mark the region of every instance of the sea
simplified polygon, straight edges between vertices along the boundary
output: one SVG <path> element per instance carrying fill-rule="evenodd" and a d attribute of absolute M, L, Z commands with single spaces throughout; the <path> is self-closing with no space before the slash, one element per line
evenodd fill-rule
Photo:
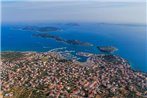
<path fill-rule="evenodd" d="M 105 54 L 103 53 L 97 49 L 97 46 L 112 46 L 118 48 L 118 51 L 117 51 L 112 54 L 120 56 L 124 58 L 129 61 L 130 64 L 132 69 L 137 70 L 135 71 L 147 72 L 147 38 L 146 25 L 130 24 L 100 23 L 75 23 L 79 25 L 71 25 L 68 23 L 31 23 L 27 24 L 2 24 L 1 29 L 1 51 L 28 51 L 45 52 L 49 51 L 53 49 L 65 47 L 63 48 L 69 51 L 80 52 L 87 52 L 97 54 Z M 40 27 L 41 26 L 56 27 L 61 29 L 61 31 L 49 32 L 48 33 L 55 36 L 59 36 L 67 40 L 79 40 L 84 42 L 88 42 L 93 44 L 93 46 L 87 46 L 71 45 L 61 42 L 57 41 L 53 39 L 41 38 L 32 36 L 32 34 L 36 34 L 39 32 L 31 31 L 26 31 L 18 29 L 19 28 L 23 27 L 25 26 L 36 26 Z"/>

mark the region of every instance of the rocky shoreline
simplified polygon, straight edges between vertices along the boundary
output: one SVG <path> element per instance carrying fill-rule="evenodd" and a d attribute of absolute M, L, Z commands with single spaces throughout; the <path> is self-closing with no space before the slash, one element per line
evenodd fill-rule
<path fill-rule="evenodd" d="M 143 98 L 147 97 L 147 87 L 146 83 L 147 79 L 147 74 L 145 73 L 134 71 L 130 68 L 129 62 L 120 57 L 113 55 L 108 54 L 94 55 L 82 52 L 78 53 L 84 56 L 88 56 L 87 62 L 81 62 L 74 60 L 68 60 L 63 57 L 60 53 L 56 52 L 39 52 L 41 53 L 35 52 L 2 52 L 2 89 L 4 98 L 14 97 L 17 98 L 74 98 Z"/>

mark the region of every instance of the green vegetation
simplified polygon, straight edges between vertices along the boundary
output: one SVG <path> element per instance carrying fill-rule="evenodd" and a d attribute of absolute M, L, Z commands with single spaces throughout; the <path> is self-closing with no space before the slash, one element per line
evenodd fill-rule
<path fill-rule="evenodd" d="M 9 92 L 6 93 L 13 94 L 11 97 L 9 96 L 10 97 L 5 96 L 4 98 L 46 98 L 47 97 L 43 96 L 42 92 L 43 93 L 42 91 L 38 92 L 37 91 L 37 90 L 23 87 L 12 87 Z"/>
<path fill-rule="evenodd" d="M 9 61 L 13 61 L 18 60 L 25 56 L 25 54 L 21 52 L 1 52 L 1 58 L 6 60 Z"/>

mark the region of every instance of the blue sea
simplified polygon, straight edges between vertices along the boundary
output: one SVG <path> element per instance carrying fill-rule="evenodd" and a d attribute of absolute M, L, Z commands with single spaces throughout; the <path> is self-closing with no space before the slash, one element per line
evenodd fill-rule
<path fill-rule="evenodd" d="M 145 25 L 121 24 L 117 24 L 97 23 L 77 23 L 80 24 L 76 26 L 72 25 L 68 25 L 65 23 L 39 23 L 33 24 L 34 23 L 30 24 L 2 24 L 1 41 L 1 47 L 2 45 L 1 51 L 30 51 L 45 52 L 55 48 L 67 47 L 67 50 L 72 50 L 78 52 L 84 51 L 85 52 L 89 52 L 97 54 L 103 54 L 95 47 L 98 46 L 113 46 L 118 48 L 119 50 L 113 53 L 114 54 L 122 57 L 128 60 L 134 70 L 140 71 L 147 72 L 147 56 L 146 58 L 147 52 L 147 46 L 146 41 L 147 43 L 146 27 Z M 71 45 L 51 39 L 46 39 L 37 37 L 33 37 L 32 34 L 36 34 L 39 32 L 29 31 L 23 31 L 16 28 L 18 27 L 22 27 L 25 26 L 42 26 L 57 27 L 61 29 L 62 29 L 62 31 L 50 32 L 49 33 L 56 36 L 59 36 L 65 39 L 71 39 L 83 41 L 92 43 L 94 46 L 89 46 L 91 47 L 85 46 Z"/>

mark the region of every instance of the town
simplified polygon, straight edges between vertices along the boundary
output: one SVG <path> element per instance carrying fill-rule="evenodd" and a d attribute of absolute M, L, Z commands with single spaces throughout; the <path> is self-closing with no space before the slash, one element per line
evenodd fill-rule
<path fill-rule="evenodd" d="M 147 75 L 146 73 L 134 71 L 130 66 L 127 60 L 117 56 L 109 54 L 89 55 L 86 52 L 85 55 L 89 56 L 86 62 L 81 62 L 74 60 L 68 60 L 63 57 L 60 53 L 56 52 L 1 52 L 2 58 L 2 89 L 4 98 L 147 98 Z M 83 54 L 84 55 L 84 52 L 80 52 Z"/>

